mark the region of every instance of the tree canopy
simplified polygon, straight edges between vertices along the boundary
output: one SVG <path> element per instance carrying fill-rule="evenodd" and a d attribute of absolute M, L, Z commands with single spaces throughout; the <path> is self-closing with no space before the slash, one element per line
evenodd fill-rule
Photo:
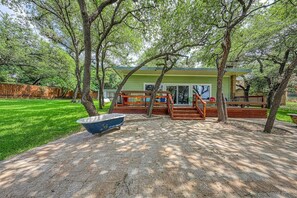
<path fill-rule="evenodd" d="M 268 95 L 269 107 L 272 103 L 276 92 L 282 93 L 283 88 L 294 84 L 296 76 L 296 69 L 294 65 L 296 57 L 296 32 L 297 22 L 296 1 L 290 0 L 217 0 L 212 1 L 198 0 L 146 0 L 142 1 L 128 0 L 97 0 L 91 1 L 79 0 L 75 1 L 63 0 L 17 0 L 7 1 L 3 0 L 4 4 L 20 12 L 23 19 L 17 18 L 12 18 L 5 14 L 1 14 L 0 58 L 1 80 L 34 83 L 55 84 L 59 86 L 66 86 L 81 92 L 83 104 L 90 115 L 98 115 L 89 93 L 91 89 L 97 89 L 103 98 L 103 88 L 117 88 L 117 94 L 131 75 L 145 65 L 152 65 L 163 66 L 168 61 L 179 67 L 212 67 L 217 68 L 217 103 L 219 115 L 219 121 L 225 121 L 222 94 L 223 78 L 227 67 L 236 67 L 253 69 L 251 73 L 243 77 L 245 84 L 251 92 L 262 92 Z M 119 79 L 112 68 L 118 65 L 132 66 L 133 70 L 123 79 Z"/>

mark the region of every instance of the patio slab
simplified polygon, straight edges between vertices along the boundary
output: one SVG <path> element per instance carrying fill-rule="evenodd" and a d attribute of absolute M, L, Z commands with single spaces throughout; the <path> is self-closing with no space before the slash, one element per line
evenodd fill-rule
<path fill-rule="evenodd" d="M 137 121 L 137 114 L 128 117 L 131 121 L 125 123 L 121 130 L 112 131 L 103 135 L 92 135 L 84 131 L 50 143 L 4 161 L 0 161 L 0 197 L 124 197 L 261 197 L 297 197 L 297 127 L 286 125 L 285 127 L 293 133 L 285 135 L 266 134 L 258 132 L 248 132 L 233 125 L 217 124 L 213 118 L 205 121 L 173 121 L 164 115 L 150 120 L 141 119 Z M 278 121 L 277 126 L 283 127 Z"/>

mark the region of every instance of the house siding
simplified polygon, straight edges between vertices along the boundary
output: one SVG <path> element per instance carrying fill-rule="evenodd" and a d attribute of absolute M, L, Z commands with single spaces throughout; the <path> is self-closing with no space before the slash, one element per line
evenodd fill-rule
<path fill-rule="evenodd" d="M 162 83 L 167 84 L 165 83 L 172 84 L 211 84 L 211 95 L 212 97 L 216 97 L 217 85 L 216 79 L 218 79 L 214 76 L 165 76 L 163 79 Z M 140 91 L 144 90 L 144 84 L 146 83 L 150 83 L 154 84 L 155 83 L 158 76 L 138 75 L 132 75 L 128 80 L 125 85 L 123 89 L 124 90 L 131 90 Z M 229 76 L 223 78 L 223 91 L 225 96 L 229 101 L 230 97 L 230 91 L 231 81 Z"/>

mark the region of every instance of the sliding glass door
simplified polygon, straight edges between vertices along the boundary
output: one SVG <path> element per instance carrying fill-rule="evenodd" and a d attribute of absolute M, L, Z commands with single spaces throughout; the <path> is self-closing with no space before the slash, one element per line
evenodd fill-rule
<path fill-rule="evenodd" d="M 174 103 L 174 104 L 178 104 L 182 105 L 183 104 L 188 105 L 189 103 L 189 86 L 187 85 L 166 85 L 166 90 L 170 92 L 172 96 Z"/>
<path fill-rule="evenodd" d="M 166 91 L 169 91 L 171 93 L 174 104 L 177 104 L 177 86 L 166 86 Z"/>
<path fill-rule="evenodd" d="M 177 86 L 178 88 L 178 103 L 176 104 L 189 104 L 189 86 L 187 85 L 183 85 L 181 86 Z"/>

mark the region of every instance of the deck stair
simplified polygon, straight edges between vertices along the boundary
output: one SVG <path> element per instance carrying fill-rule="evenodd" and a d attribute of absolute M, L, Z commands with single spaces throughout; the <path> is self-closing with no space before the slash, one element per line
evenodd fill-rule
<path fill-rule="evenodd" d="M 176 105 L 173 109 L 172 115 L 172 119 L 175 120 L 204 120 L 204 119 L 201 115 L 197 110 L 195 107 L 176 107 Z"/>

